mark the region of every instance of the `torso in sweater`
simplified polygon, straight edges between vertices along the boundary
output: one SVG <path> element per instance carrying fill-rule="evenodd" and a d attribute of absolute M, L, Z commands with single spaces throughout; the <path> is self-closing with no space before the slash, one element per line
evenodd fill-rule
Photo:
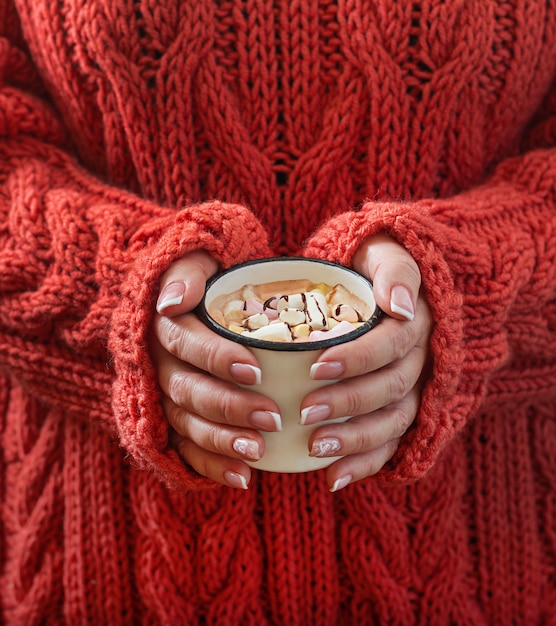
<path fill-rule="evenodd" d="M 449 195 L 479 182 L 497 162 L 519 150 L 521 135 L 551 84 L 555 65 L 551 28 L 554 8 L 544 2 L 500 2 L 496 0 L 401 2 L 362 2 L 346 0 L 320 2 L 160 1 L 145 2 L 17 0 L 33 55 L 84 163 L 111 181 L 171 207 L 218 197 L 246 204 L 262 218 L 269 231 L 282 234 L 275 243 L 291 253 L 326 216 L 354 207 L 364 199 L 402 199 Z"/>
<path fill-rule="evenodd" d="M 11 21 L 17 10 L 31 55 L 47 92 L 60 116 L 52 135 L 100 179 L 171 208 L 215 198 L 247 206 L 263 222 L 277 253 L 293 253 L 324 219 L 360 205 L 365 200 L 444 198 L 482 182 L 499 162 L 520 152 L 526 132 L 555 78 L 556 6 L 542 0 L 300 0 L 13 0 L 15 11 L 1 3 Z M 374 477 L 331 495 L 320 471 L 296 476 L 257 472 L 247 493 L 218 488 L 181 493 L 168 489 L 149 473 L 130 468 L 120 446 L 86 413 L 77 417 L 42 402 L 7 378 L 0 388 L 4 467 L 2 522 L 7 538 L 3 547 L 2 606 L 7 623 L 285 625 L 383 624 L 465 626 L 554 624 L 556 560 L 555 517 L 554 401 L 545 394 L 534 403 L 503 389 L 498 403 L 475 417 L 419 482 L 386 486 Z M 37 84 L 29 74 L 20 81 Z"/>

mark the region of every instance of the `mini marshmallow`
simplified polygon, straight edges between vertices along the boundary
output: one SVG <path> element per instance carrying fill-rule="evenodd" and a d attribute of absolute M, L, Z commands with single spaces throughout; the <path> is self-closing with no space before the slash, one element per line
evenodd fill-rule
<path fill-rule="evenodd" d="M 278 302 L 281 296 L 281 294 L 276 294 L 266 299 L 262 306 L 266 309 L 270 309 L 275 310 L 277 309 Z"/>
<path fill-rule="evenodd" d="M 231 300 L 226 306 L 223 312 L 225 318 L 229 321 L 239 321 L 245 318 L 244 310 L 244 301 L 238 300 Z"/>
<path fill-rule="evenodd" d="M 322 330 L 327 328 L 327 310 L 326 301 L 323 295 L 318 292 L 309 292 L 306 296 L 306 312 L 307 322 L 313 330 Z"/>
<path fill-rule="evenodd" d="M 241 294 L 241 298 L 245 301 L 251 299 L 257 299 L 257 295 L 256 290 L 254 286 L 250 284 L 243 286 L 243 288 Z"/>
<path fill-rule="evenodd" d="M 245 300 L 243 308 L 244 314 L 247 318 L 256 314 L 264 313 L 264 309 L 263 304 L 259 301 L 253 298 L 248 298 L 250 299 Z"/>
<path fill-rule="evenodd" d="M 286 323 L 290 326 L 296 326 L 300 324 L 304 324 L 306 320 L 306 315 L 304 311 L 293 308 L 289 308 L 282 309 L 279 315 L 280 320 Z"/>
<path fill-rule="evenodd" d="M 345 304 L 339 304 L 331 307 L 331 314 L 333 318 L 339 321 L 345 321 L 353 323 L 360 321 L 360 315 L 354 308 L 349 305 Z"/>
<path fill-rule="evenodd" d="M 317 341 L 334 338 L 346 334 L 355 330 L 355 326 L 349 322 L 343 321 L 338 323 L 334 328 L 328 331 L 319 330 L 315 330 L 310 333 L 309 338 L 310 341 Z"/>
<path fill-rule="evenodd" d="M 309 325 L 304 323 L 292 327 L 291 332 L 294 339 L 308 338 L 311 332 L 311 329 Z"/>
<path fill-rule="evenodd" d="M 257 313 L 248 317 L 245 323 L 246 327 L 250 330 L 255 330 L 267 326 L 269 323 L 269 319 L 265 314 L 261 313 Z"/>
<path fill-rule="evenodd" d="M 262 340 L 284 342 L 291 342 L 293 341 L 291 332 L 288 325 L 282 321 L 281 323 L 271 324 L 252 331 L 245 331 L 242 335 Z"/>
<path fill-rule="evenodd" d="M 352 301 L 353 297 L 347 289 L 341 284 L 336 284 L 330 291 L 327 295 L 327 302 L 329 306 L 336 305 Z"/>
<path fill-rule="evenodd" d="M 278 301 L 277 308 L 278 312 L 280 312 L 286 308 L 294 308 L 300 310 L 305 310 L 305 293 L 296 293 L 298 294 L 282 295 Z"/>

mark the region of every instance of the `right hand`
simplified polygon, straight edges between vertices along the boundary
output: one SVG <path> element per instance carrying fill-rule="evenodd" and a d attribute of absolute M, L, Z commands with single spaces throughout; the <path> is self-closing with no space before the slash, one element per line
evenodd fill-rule
<path fill-rule="evenodd" d="M 192 252 L 173 264 L 162 277 L 150 348 L 158 371 L 158 378 L 163 394 L 162 405 L 171 428 L 170 441 L 184 461 L 200 474 L 226 485 L 246 489 L 251 478 L 251 469 L 242 459 L 255 461 L 264 454 L 264 439 L 258 431 L 276 431 L 279 427 L 279 407 L 270 399 L 253 391 L 240 388 L 237 384 L 255 385 L 260 372 L 259 365 L 252 352 L 239 344 L 221 337 L 204 325 L 193 312 L 203 296 L 206 282 L 218 269 L 217 262 L 206 252 Z"/>

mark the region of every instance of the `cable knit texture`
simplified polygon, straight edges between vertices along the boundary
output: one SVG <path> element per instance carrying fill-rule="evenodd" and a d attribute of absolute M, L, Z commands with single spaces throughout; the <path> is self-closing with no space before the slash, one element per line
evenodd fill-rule
<path fill-rule="evenodd" d="M 315 625 L 484 626 L 556 626 L 556 5 L 542 0 L 304 0 L 0 0 L 0 564 L 0 622 L 12 625 L 139 624 L 241 626 Z M 434 317 L 430 372 L 415 425 L 404 437 L 396 457 L 377 475 L 330 495 L 322 471 L 294 476 L 256 472 L 247 493 L 217 486 L 185 467 L 171 450 L 147 343 L 159 278 L 172 262 L 191 250 L 207 249 L 223 267 L 272 254 L 300 254 L 349 264 L 364 238 L 384 230 L 400 241 L 417 260 Z"/>

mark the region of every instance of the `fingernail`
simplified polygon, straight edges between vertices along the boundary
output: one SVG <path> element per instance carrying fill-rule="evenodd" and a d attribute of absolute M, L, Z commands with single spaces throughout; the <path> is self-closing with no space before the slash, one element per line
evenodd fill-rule
<path fill-rule="evenodd" d="M 231 367 L 231 373 L 232 377 L 242 384 L 251 385 L 261 385 L 262 375 L 260 368 L 252 365 L 241 363 L 233 363 Z"/>
<path fill-rule="evenodd" d="M 241 489 L 246 490 L 248 489 L 248 484 L 246 479 L 243 475 L 236 472 L 230 471 L 229 470 L 224 473 L 224 478 L 227 483 L 232 487 Z"/>
<path fill-rule="evenodd" d="M 340 440 L 334 437 L 324 437 L 326 438 L 317 439 L 313 442 L 310 453 L 310 456 L 315 457 L 322 457 L 335 456 L 341 448 L 341 444 Z"/>
<path fill-rule="evenodd" d="M 256 461 L 260 459 L 259 444 L 255 440 L 239 437 L 234 440 L 233 444 L 233 448 L 235 452 L 246 458 L 250 460 Z"/>
<path fill-rule="evenodd" d="M 330 490 L 332 493 L 340 490 L 344 488 L 351 482 L 353 478 L 351 474 L 349 474 L 336 480 Z"/>
<path fill-rule="evenodd" d="M 316 380 L 330 380 L 338 378 L 344 373 L 344 367 L 341 362 L 333 361 L 329 362 L 318 362 L 313 364 L 310 369 L 310 378 Z"/>
<path fill-rule="evenodd" d="M 257 429 L 269 432 L 280 432 L 282 429 L 281 415 L 277 413 L 269 411 L 255 411 L 250 414 L 249 419 L 250 424 Z"/>
<path fill-rule="evenodd" d="M 185 292 L 185 285 L 180 282 L 175 282 L 169 284 L 163 289 L 158 298 L 156 309 L 158 313 L 162 313 L 168 308 L 182 303 Z"/>
<path fill-rule="evenodd" d="M 412 297 L 408 289 L 400 285 L 392 287 L 390 306 L 393 313 L 396 313 L 401 315 L 410 321 L 414 319 L 415 309 Z"/>
<path fill-rule="evenodd" d="M 321 421 L 325 419 L 331 415 L 331 408 L 327 405 L 313 405 L 302 410 L 300 418 L 300 425 L 306 425 L 313 424 Z"/>

